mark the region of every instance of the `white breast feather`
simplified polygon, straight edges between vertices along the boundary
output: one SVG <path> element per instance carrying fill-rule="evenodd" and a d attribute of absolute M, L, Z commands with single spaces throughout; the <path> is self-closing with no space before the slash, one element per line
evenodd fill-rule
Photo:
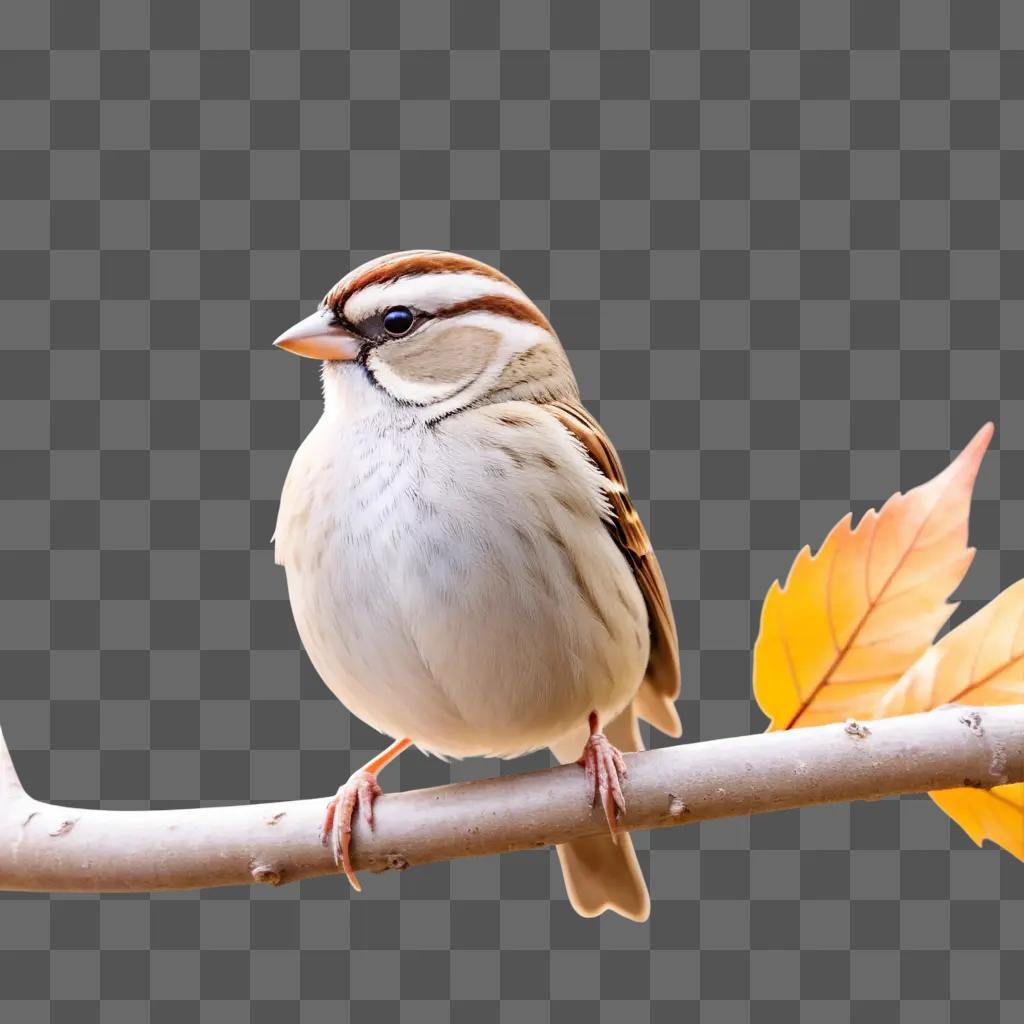
<path fill-rule="evenodd" d="M 516 754 L 550 743 L 597 709 L 604 719 L 621 708 L 637 690 L 648 658 L 647 613 L 630 569 L 601 520 L 607 509 L 600 475 L 567 432 L 541 409 L 520 402 L 463 412 L 432 427 L 371 402 L 352 403 L 359 413 L 329 409 L 298 451 L 283 492 L 275 539 L 275 559 L 285 566 L 296 624 L 310 657 L 327 684 L 357 716 L 392 736 L 409 736 L 423 748 L 447 755 Z M 514 427 L 502 422 L 502 411 L 512 410 Z"/>

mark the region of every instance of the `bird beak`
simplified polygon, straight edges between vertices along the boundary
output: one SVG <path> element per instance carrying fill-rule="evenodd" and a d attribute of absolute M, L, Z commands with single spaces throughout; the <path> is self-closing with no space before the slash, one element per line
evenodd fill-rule
<path fill-rule="evenodd" d="M 361 340 L 335 321 L 330 310 L 320 309 L 281 334 L 274 342 L 274 346 L 303 357 L 326 361 L 351 361 L 356 359 L 360 350 Z"/>

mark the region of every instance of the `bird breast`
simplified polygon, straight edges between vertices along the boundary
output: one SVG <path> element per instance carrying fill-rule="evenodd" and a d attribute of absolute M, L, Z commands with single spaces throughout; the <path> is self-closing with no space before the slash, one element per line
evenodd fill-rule
<path fill-rule="evenodd" d="M 648 658 L 647 612 L 630 568 L 607 532 L 601 478 L 566 431 L 538 407 L 523 403 L 505 403 L 468 411 L 429 427 L 414 419 L 365 417 L 353 422 L 327 412 L 296 454 L 283 493 L 275 541 L 277 560 L 284 565 L 297 628 L 313 664 L 336 695 L 360 718 L 392 736 L 408 736 L 423 748 L 446 755 L 517 754 L 555 741 L 597 709 L 604 719 L 620 710 L 637 690 Z"/>

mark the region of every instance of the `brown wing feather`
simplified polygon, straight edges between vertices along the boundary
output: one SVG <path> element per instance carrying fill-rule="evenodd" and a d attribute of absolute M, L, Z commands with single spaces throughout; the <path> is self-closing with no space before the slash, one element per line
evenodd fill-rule
<path fill-rule="evenodd" d="M 568 401 L 555 401 L 543 405 L 577 439 L 608 482 L 607 495 L 615 516 L 607 524 L 610 533 L 631 565 L 648 610 L 650 633 L 650 654 L 648 666 L 636 700 L 636 709 L 640 715 L 670 735 L 681 735 L 681 726 L 673 703 L 680 690 L 680 671 L 677 633 L 666 583 L 643 525 L 629 496 L 622 466 L 616 451 L 599 424 L 581 404 Z"/>

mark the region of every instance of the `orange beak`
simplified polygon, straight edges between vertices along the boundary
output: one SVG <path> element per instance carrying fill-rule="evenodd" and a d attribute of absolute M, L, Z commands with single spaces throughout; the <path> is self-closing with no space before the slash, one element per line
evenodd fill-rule
<path fill-rule="evenodd" d="M 329 310 L 321 309 L 299 322 L 279 336 L 274 342 L 274 346 L 303 357 L 326 361 L 351 361 L 357 358 L 361 345 L 361 340 L 336 322 Z"/>

